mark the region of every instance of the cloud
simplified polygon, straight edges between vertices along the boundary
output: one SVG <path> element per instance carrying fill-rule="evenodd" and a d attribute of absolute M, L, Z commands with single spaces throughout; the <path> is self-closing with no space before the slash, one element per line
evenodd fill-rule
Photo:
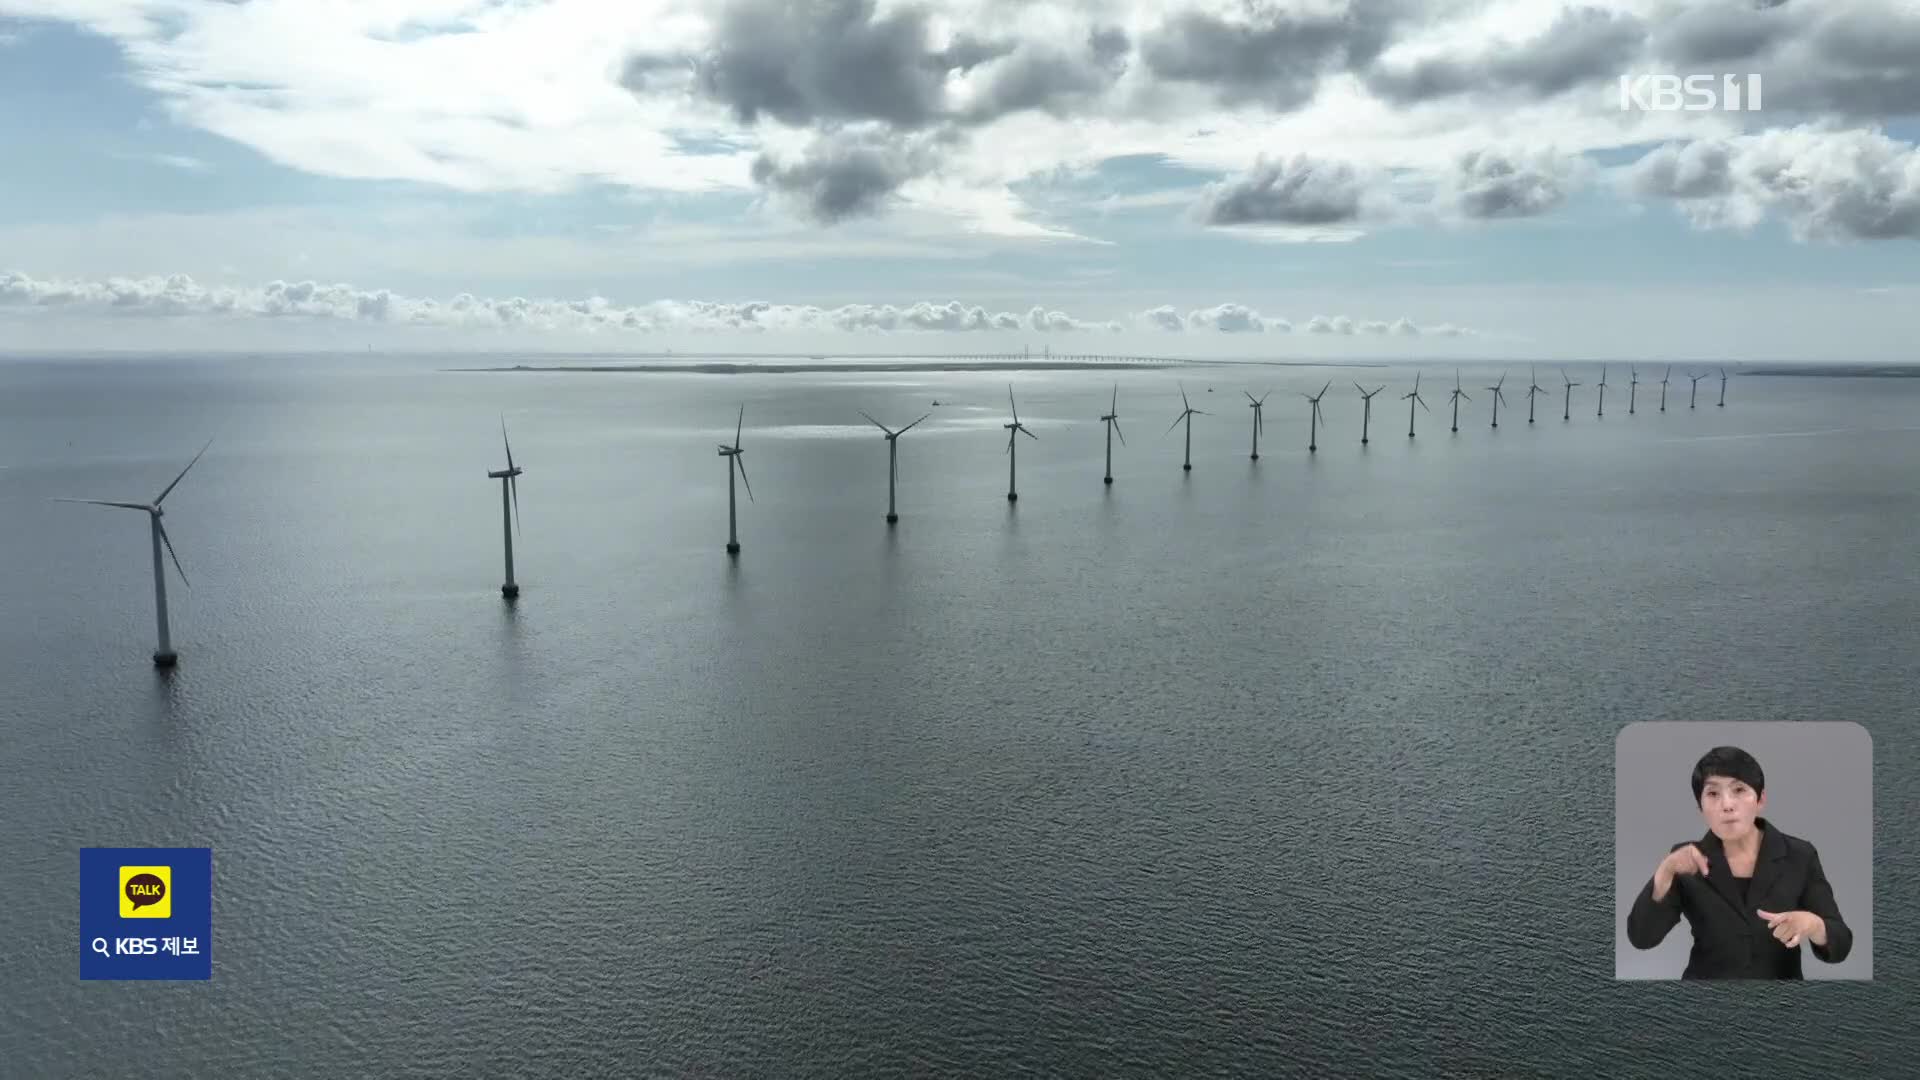
<path fill-rule="evenodd" d="M 1077 319 L 1057 310 L 1051 311 L 1035 305 L 1028 313 L 1025 323 L 1026 328 L 1041 332 L 1105 331 L 1118 332 L 1124 329 L 1118 321 L 1111 321 L 1096 323 Z"/>
<path fill-rule="evenodd" d="M 576 300 L 476 297 L 465 292 L 443 301 L 339 284 L 275 281 L 259 287 L 204 287 L 185 275 L 95 280 L 38 279 L 18 272 L 0 273 L 0 312 L 29 310 L 155 318 L 317 319 L 371 324 L 583 332 L 610 331 L 654 332 L 751 331 L 925 332 L 1022 331 L 1066 332 L 1121 329 L 1118 323 L 1089 321 L 1034 306 L 1027 316 L 954 302 L 904 305 L 849 304 L 834 308 L 768 303 L 661 300 L 635 306 L 618 305 L 598 296 Z"/>
<path fill-rule="evenodd" d="M 1364 76 L 1365 85 L 1378 97 L 1402 106 L 1469 94 L 1513 96 L 1526 100 L 1546 99 L 1586 84 L 1613 79 L 1638 54 L 1646 35 L 1646 24 L 1630 13 L 1584 6 L 1566 8 L 1545 30 L 1521 42 L 1503 40 L 1480 50 L 1477 56 L 1462 58 L 1449 51 L 1411 61 L 1386 61 L 1373 65 Z"/>
<path fill-rule="evenodd" d="M 1242 175 L 1207 187 L 1193 210 L 1199 220 L 1209 225 L 1226 226 L 1259 224 L 1322 225 L 1353 221 L 1361 216 L 1365 182 L 1356 168 L 1341 162 L 1321 161 L 1297 153 L 1291 160 L 1258 158 L 1252 168 Z"/>
<path fill-rule="evenodd" d="M 1471 220 L 1538 216 L 1557 207 L 1565 200 L 1574 169 L 1568 159 L 1549 151 L 1510 153 L 1493 150 L 1468 151 L 1459 160 L 1452 178 L 1450 200 L 1459 213 Z"/>
<path fill-rule="evenodd" d="M 1235 333 L 1275 331 L 1286 331 L 1292 328 L 1285 320 L 1264 318 L 1260 313 L 1243 305 L 1232 303 L 1224 303 L 1210 308 L 1191 311 L 1186 317 L 1186 325 L 1192 329 Z"/>
<path fill-rule="evenodd" d="M 1920 115 L 1920 8 L 1903 0 L 1849 0 L 1848 4 L 1778 3 L 1768 6 L 1731 0 L 1716 0 L 1671 12 L 1652 35 L 1651 54 L 1677 70 L 1761 74 L 1765 111 L 1823 115 L 1857 120 Z"/>
<path fill-rule="evenodd" d="M 1292 332 L 1295 326 L 1286 319 L 1264 314 L 1238 303 L 1221 303 L 1211 307 L 1193 309 L 1183 314 L 1168 304 L 1137 313 L 1133 321 L 1144 328 L 1168 332 L 1209 331 L 1224 333 Z M 1414 336 L 1465 336 L 1475 332 L 1446 322 L 1425 329 L 1404 316 L 1391 322 L 1379 320 L 1357 321 L 1347 316 L 1314 316 L 1301 327 L 1306 333 L 1347 335 L 1362 334 Z"/>
<path fill-rule="evenodd" d="M 948 137 L 936 134 L 934 138 L 898 136 L 884 130 L 840 131 L 816 139 L 797 162 L 781 166 L 765 153 L 756 158 L 750 171 L 754 181 L 798 203 L 811 220 L 830 225 L 851 217 L 878 215 L 903 185 L 932 171 L 937 165 L 937 145 Z"/>
<path fill-rule="evenodd" d="M 1245 19 L 1230 19 L 1204 10 L 1173 13 L 1144 37 L 1141 52 L 1146 67 L 1162 80 L 1208 86 L 1223 105 L 1234 106 L 1256 104 L 1284 113 L 1309 104 L 1325 76 L 1368 64 L 1384 49 L 1408 5 L 1384 0 L 1356 0 L 1349 4 L 1244 4 Z"/>
<path fill-rule="evenodd" d="M 1920 239 L 1920 148 L 1893 140 L 1879 131 L 1837 130 L 1806 126 L 1724 139 L 1665 144 L 1642 157 L 1621 174 L 1625 188 L 1640 197 L 1676 200 L 1697 228 L 1749 229 L 1774 213 L 1784 219 L 1793 237 L 1802 241 Z"/>

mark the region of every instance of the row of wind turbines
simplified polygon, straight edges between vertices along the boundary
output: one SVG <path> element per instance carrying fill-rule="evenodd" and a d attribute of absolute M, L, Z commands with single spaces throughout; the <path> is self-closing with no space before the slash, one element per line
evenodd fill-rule
<path fill-rule="evenodd" d="M 173 668 L 179 659 L 171 643 L 162 547 L 170 558 L 184 585 L 190 585 L 162 522 L 164 501 L 212 445 L 211 439 L 150 503 L 57 497 L 52 501 L 137 510 L 149 515 L 158 645 L 151 657 L 158 668 Z M 500 593 L 511 602 L 521 590 L 515 578 L 514 539 L 521 527 L 516 482 L 525 470 L 515 462 L 503 415 L 501 425 L 506 468 L 487 471 L 486 476 L 501 483 L 505 580 Z M 740 551 L 735 477 L 753 499 L 744 461 L 744 404 L 737 415 L 734 442 L 718 444 L 718 455 L 728 461 L 728 554 L 735 557 Z M 931 416 L 927 413 L 896 431 L 863 411 L 861 415 L 882 432 L 888 447 L 888 525 L 897 524 L 898 438 Z M 1037 441 L 1038 437 L 1020 421 L 1012 389 L 1009 385 L 1010 421 L 1001 426 L 1008 431 L 1009 482 L 1007 501 L 1017 501 L 1017 447 L 1020 434 Z M 1098 418 L 1106 428 L 1105 485 L 1113 484 L 1113 440 L 1126 444 L 1117 407 L 1117 383 L 1107 412 Z M 1191 472 L 1193 417 L 1213 414 L 1193 407 L 1181 385 L 1182 409 L 1166 433 L 1186 424 L 1183 470 Z M 1318 431 L 1323 421 L 1321 402 L 1332 385 L 1330 379 L 1318 394 L 1301 394 L 1310 406 L 1309 452 L 1317 452 Z M 1271 391 L 1257 398 L 1243 390 L 1253 411 L 1251 460 L 1259 461 L 1264 407 Z M 1400 398 L 1409 402 L 1409 438 L 1415 438 L 1416 407 L 1431 412 L 1420 392 L 1420 373 L 1416 373 L 1414 387 Z M 1370 390 L 1355 382 L 1364 407 L 1360 443 L 1368 445 L 1372 399 L 1387 388 L 1383 385 Z M 1458 373 L 1451 394 L 1453 432 L 1459 431 L 1459 403 L 1473 400 L 1461 387 Z M 1504 402 L 1504 375 L 1489 390 L 1493 407 L 1492 426 L 1498 428 L 1499 408 Z M 1535 423 L 1534 399 L 1549 392 L 1537 384 L 1537 370 L 1530 379 L 1528 423 Z M 1571 420 L 1571 391 L 1582 385 L 1562 372 L 1565 389 L 1563 421 Z M 1637 411 L 1638 368 L 1631 368 L 1629 414 Z M 1696 408 L 1698 382 L 1707 375 L 1687 375 L 1692 382 L 1688 409 Z M 1605 365 L 1598 383 L 1598 415 L 1604 417 Z M 1661 380 L 1660 412 L 1665 412 L 1671 366 Z M 1719 406 L 1724 408 L 1727 377 L 1722 367 Z"/>

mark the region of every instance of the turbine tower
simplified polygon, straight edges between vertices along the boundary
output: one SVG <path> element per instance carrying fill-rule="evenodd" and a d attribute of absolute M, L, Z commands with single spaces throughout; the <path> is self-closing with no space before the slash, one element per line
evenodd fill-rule
<path fill-rule="evenodd" d="M 1727 375 L 1723 367 L 1719 368 L 1720 380 L 1720 398 L 1718 402 L 1718 407 L 1724 407 L 1727 379 Z"/>
<path fill-rule="evenodd" d="M 1705 374 L 1688 376 L 1691 381 L 1689 410 L 1695 409 L 1695 402 L 1697 398 L 1697 384 L 1699 380 L 1705 377 Z"/>
<path fill-rule="evenodd" d="M 741 547 L 737 539 L 737 519 L 734 477 L 737 468 L 741 483 L 745 485 L 750 502 L 753 498 L 742 455 L 744 451 L 741 445 L 741 433 L 744 416 L 744 404 L 742 404 L 737 420 L 735 441 L 733 445 L 720 444 L 718 453 L 729 460 L 729 540 L 725 548 L 730 555 L 737 555 Z"/>
<path fill-rule="evenodd" d="M 1570 421 L 1570 405 L 1571 389 L 1581 384 L 1570 380 L 1562 368 L 1563 380 L 1566 380 L 1566 401 L 1563 410 L 1563 421 Z"/>
<path fill-rule="evenodd" d="M 1663 414 L 1666 410 L 1667 387 L 1671 372 L 1671 365 L 1669 365 L 1660 383 L 1662 387 L 1660 410 Z"/>
<path fill-rule="evenodd" d="M 1369 393 L 1355 381 L 1356 390 L 1363 396 L 1363 430 L 1361 442 L 1365 446 L 1368 442 L 1368 428 L 1370 419 L 1371 403 L 1371 398 L 1385 389 L 1384 385 Z"/>
<path fill-rule="evenodd" d="M 1452 429 L 1453 433 L 1458 433 L 1458 407 L 1461 399 L 1471 400 L 1460 387 L 1460 373 L 1456 368 L 1456 388 L 1451 392 L 1452 404 Z"/>
<path fill-rule="evenodd" d="M 1185 441 L 1186 449 L 1186 455 L 1183 467 L 1185 471 L 1191 471 L 1191 439 L 1192 425 L 1190 419 L 1192 415 L 1209 415 L 1203 411 L 1192 408 L 1181 385 L 1181 394 L 1183 401 L 1183 411 L 1168 429 L 1169 433 L 1184 421 L 1186 425 Z"/>
<path fill-rule="evenodd" d="M 74 498 L 56 498 L 55 501 L 140 510 L 149 513 L 156 611 L 157 646 L 151 658 L 157 667 L 170 668 L 177 664 L 177 655 L 171 647 L 163 565 L 161 551 L 163 543 L 184 584 L 190 586 L 162 522 L 164 500 L 211 445 L 211 439 L 150 504 Z"/>
<path fill-rule="evenodd" d="M 1630 366 L 1630 401 L 1629 414 L 1634 415 L 1636 411 L 1637 391 L 1637 366 Z"/>
<path fill-rule="evenodd" d="M 503 415 L 501 421 L 503 441 L 508 464 L 506 469 L 488 472 L 487 477 L 502 481 L 503 536 L 505 563 L 505 579 L 501 589 L 504 598 L 516 599 L 520 591 L 514 573 L 513 536 L 519 525 L 519 513 L 517 501 L 517 477 L 525 471 L 516 465 L 512 456 Z"/>
<path fill-rule="evenodd" d="M 1106 469 L 1104 483 L 1110 486 L 1113 482 L 1111 467 L 1111 449 L 1115 434 L 1119 434 L 1123 446 L 1125 445 L 1124 434 L 1119 430 L 1117 410 L 1117 382 L 1114 387 L 1110 412 L 1100 418 L 1107 425 L 1106 454 Z"/>
<path fill-rule="evenodd" d="M 1008 501 L 1012 502 L 1018 499 L 1015 483 L 1015 471 L 1017 460 L 1015 445 L 1017 434 L 1024 433 L 1037 440 L 1036 436 L 1019 421 L 1011 384 L 1009 388 L 1010 409 L 1012 413 L 1012 421 L 1002 426 L 1009 431 L 1009 440 L 1006 452 L 1009 456 L 1009 490 L 1007 496 Z"/>
<path fill-rule="evenodd" d="M 1505 402 L 1502 387 L 1504 383 L 1505 371 L 1501 376 L 1493 386 L 1485 388 L 1492 393 L 1493 409 L 1492 427 L 1498 429 L 1498 413 L 1500 405 Z"/>
<path fill-rule="evenodd" d="M 1310 441 L 1309 448 L 1310 452 L 1317 452 L 1317 425 L 1322 419 L 1320 403 L 1330 384 L 1330 379 L 1318 395 L 1302 395 L 1311 403 L 1310 424 Z"/>
<path fill-rule="evenodd" d="M 1403 400 L 1410 400 L 1409 411 L 1409 438 L 1415 438 L 1414 411 L 1414 403 L 1418 404 L 1420 408 L 1430 411 L 1419 392 L 1420 373 L 1416 372 L 1415 388 L 1407 395 L 1403 395 Z"/>
<path fill-rule="evenodd" d="M 1259 461 L 1258 441 L 1263 429 L 1262 411 L 1265 399 L 1270 396 L 1271 390 L 1256 399 L 1248 392 L 1243 390 L 1243 394 L 1249 398 L 1254 420 L 1253 427 L 1251 460 Z"/>
<path fill-rule="evenodd" d="M 898 518 L 895 499 L 897 470 L 897 438 L 930 416 L 926 414 L 898 431 L 894 431 L 887 428 L 862 410 L 861 415 L 883 431 L 888 445 L 889 462 L 888 509 L 886 520 L 889 525 L 897 523 Z"/>
<path fill-rule="evenodd" d="M 1598 402 L 1597 417 L 1604 416 L 1604 397 L 1606 386 L 1606 365 L 1603 364 L 1601 377 L 1598 383 Z"/>
<path fill-rule="evenodd" d="M 1548 392 L 1537 385 L 1537 368 L 1530 364 L 1530 386 L 1528 391 L 1529 405 L 1529 424 L 1533 424 L 1535 420 L 1535 400 L 1537 396 Z"/>

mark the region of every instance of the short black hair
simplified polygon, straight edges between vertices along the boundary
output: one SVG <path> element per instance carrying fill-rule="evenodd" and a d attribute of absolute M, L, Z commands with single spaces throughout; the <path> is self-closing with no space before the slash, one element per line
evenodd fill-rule
<path fill-rule="evenodd" d="M 1764 772 L 1756 759 L 1744 750 L 1734 746 L 1720 746 L 1712 749 L 1700 758 L 1692 773 L 1691 786 L 1696 806 L 1700 803 L 1704 786 L 1709 776 L 1727 777 L 1743 782 L 1752 788 L 1757 796 L 1764 795 Z"/>

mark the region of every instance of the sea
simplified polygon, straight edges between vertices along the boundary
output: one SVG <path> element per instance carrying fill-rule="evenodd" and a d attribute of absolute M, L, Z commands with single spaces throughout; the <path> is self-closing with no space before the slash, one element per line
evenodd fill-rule
<path fill-rule="evenodd" d="M 1226 363 L 1043 370 L 731 361 L 720 370 L 496 371 L 543 357 L 370 355 L 18 355 L 0 359 L 0 943 L 0 1074 L 24 1077 L 1660 1076 L 1729 1068 L 1775 1076 L 1904 1076 L 1920 1048 L 1916 912 L 1920 762 L 1920 378 L 1763 376 L 1739 364 L 1690 391 L 1680 366 L 1659 409 L 1661 364 L 1609 367 L 1605 416 L 1596 415 L 1599 364 L 1464 363 L 1453 429 L 1453 362 L 1320 366 Z M 1614 740 L 1632 721 L 1844 720 L 1873 735 L 1874 909 L 1870 980 L 1727 986 L 1615 980 Z M 214 869 L 213 977 L 207 982 L 98 982 L 78 978 L 77 851 L 86 846 L 210 846 Z M 167 588 L 177 668 L 156 671 L 150 539 L 140 514 L 49 499 L 150 500 L 206 445 L 163 506 L 182 571 Z M 503 600 L 502 423 L 519 467 L 515 601 Z M 927 417 L 898 440 L 897 525 L 887 525 L 888 443 L 862 412 L 894 428 Z M 737 424 L 746 480 L 737 490 L 738 557 L 728 556 L 728 459 Z M 1120 429 L 1107 486 L 1105 415 L 1117 400 Z M 1009 502 L 1009 393 L 1022 423 Z M 1362 446 L 1359 384 L 1380 393 Z M 1251 396 L 1266 396 L 1257 462 Z"/>

